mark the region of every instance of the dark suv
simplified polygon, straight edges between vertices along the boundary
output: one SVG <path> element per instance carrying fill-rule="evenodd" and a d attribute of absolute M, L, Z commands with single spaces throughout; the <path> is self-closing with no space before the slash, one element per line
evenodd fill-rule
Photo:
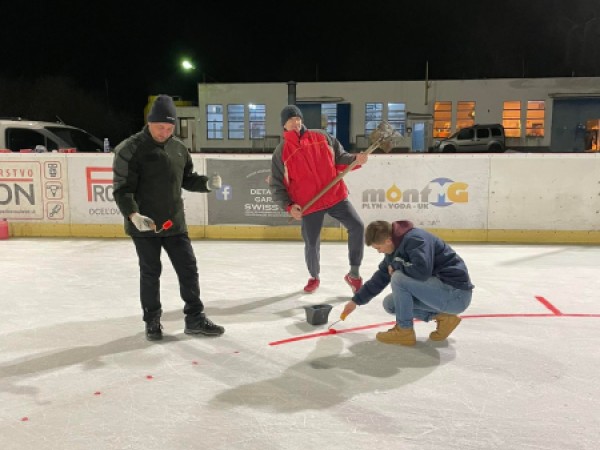
<path fill-rule="evenodd" d="M 482 152 L 501 153 L 506 150 L 505 136 L 504 127 L 500 124 L 479 124 L 461 129 L 446 139 L 434 141 L 433 152 L 453 153 L 460 152 Z"/>

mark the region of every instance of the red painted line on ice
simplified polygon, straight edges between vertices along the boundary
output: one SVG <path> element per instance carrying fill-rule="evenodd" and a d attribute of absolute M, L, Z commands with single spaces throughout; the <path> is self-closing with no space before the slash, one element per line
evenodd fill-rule
<path fill-rule="evenodd" d="M 502 313 L 488 314 L 466 315 L 459 315 L 463 319 L 488 318 L 507 318 L 530 317 L 557 317 L 600 318 L 600 314 L 569 313 L 563 313 L 555 307 L 547 300 L 543 297 L 539 296 L 535 296 L 536 299 L 552 312 L 550 313 Z M 375 328 L 383 326 L 393 326 L 396 322 L 393 321 L 346 329 L 332 329 L 317 333 L 309 334 L 271 342 L 268 345 L 273 346 L 284 344 L 336 334 L 340 334 Z"/>
<path fill-rule="evenodd" d="M 547 300 L 543 297 L 539 296 L 535 296 L 536 299 L 545 306 L 551 311 L 555 313 L 557 315 L 562 315 L 562 313 L 556 308 Z"/>
<path fill-rule="evenodd" d="M 374 324 L 370 325 L 341 330 L 339 329 L 335 329 L 335 332 L 331 332 L 329 329 L 325 331 L 302 336 L 298 336 L 278 341 L 273 341 L 268 344 L 272 346 L 303 340 L 324 336 L 328 336 L 334 334 L 341 334 L 356 331 L 375 328 L 385 325 L 392 325 L 396 322 L 386 322 L 384 323 Z"/>

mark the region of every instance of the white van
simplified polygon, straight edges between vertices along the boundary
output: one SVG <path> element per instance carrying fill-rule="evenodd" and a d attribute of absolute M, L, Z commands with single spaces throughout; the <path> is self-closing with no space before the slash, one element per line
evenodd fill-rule
<path fill-rule="evenodd" d="M 7 149 L 13 152 L 28 151 L 46 151 L 51 152 L 55 150 L 75 148 L 77 152 L 103 152 L 103 141 L 84 130 L 58 122 L 32 121 L 20 118 L 0 119 L 0 149 Z"/>

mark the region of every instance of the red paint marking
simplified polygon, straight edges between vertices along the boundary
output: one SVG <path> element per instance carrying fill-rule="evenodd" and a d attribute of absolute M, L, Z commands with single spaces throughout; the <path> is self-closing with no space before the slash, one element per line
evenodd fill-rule
<path fill-rule="evenodd" d="M 323 332 L 311 334 L 309 335 L 299 336 L 278 341 L 270 342 L 269 345 L 273 346 L 292 342 L 314 338 L 316 337 L 327 336 L 331 335 L 330 330 L 328 330 Z M 395 324 L 395 322 L 386 322 L 382 323 L 364 326 L 341 330 L 336 330 L 336 334 L 349 333 L 347 332 L 369 329 L 376 328 L 384 325 L 388 325 Z"/>
<path fill-rule="evenodd" d="M 93 395 L 97 396 L 101 395 L 101 392 L 99 391 L 97 391 L 93 393 L 95 394 Z"/>
<path fill-rule="evenodd" d="M 547 313 L 520 313 L 518 314 L 492 314 L 470 315 L 463 315 L 459 316 L 463 319 L 474 318 L 503 318 L 526 317 L 590 317 L 595 318 L 600 317 L 600 314 L 595 314 L 573 313 L 572 314 L 566 313 L 555 314 Z"/>
<path fill-rule="evenodd" d="M 28 417 L 25 417 L 21 418 L 21 420 L 22 422 L 29 421 L 29 418 Z"/>
<path fill-rule="evenodd" d="M 505 313 L 490 314 L 468 315 L 461 315 L 461 319 L 488 318 L 506 318 L 529 317 L 559 317 L 563 318 L 574 317 L 600 318 L 600 314 L 593 314 L 575 313 L 569 314 L 563 313 L 542 296 L 535 296 L 536 299 L 552 312 L 550 313 L 521 313 L 517 314 Z M 345 333 L 375 328 L 394 325 L 395 321 L 369 325 L 341 330 L 329 329 L 327 331 L 289 338 L 277 341 L 270 342 L 269 345 L 274 346 L 289 343 L 336 334 Z"/>
<path fill-rule="evenodd" d="M 192 361 L 192 365 L 197 365 L 200 363 L 197 361 Z"/>
<path fill-rule="evenodd" d="M 154 377 L 152 375 L 148 375 L 145 377 L 149 380 L 153 379 Z"/>
<path fill-rule="evenodd" d="M 551 311 L 555 313 L 557 315 L 562 315 L 562 313 L 556 308 L 547 300 L 543 297 L 539 296 L 534 297 L 547 308 Z"/>

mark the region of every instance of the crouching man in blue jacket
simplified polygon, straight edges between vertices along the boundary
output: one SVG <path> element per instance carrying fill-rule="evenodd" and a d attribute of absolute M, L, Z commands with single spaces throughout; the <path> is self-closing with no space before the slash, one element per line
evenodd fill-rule
<path fill-rule="evenodd" d="M 462 321 L 457 315 L 467 309 L 471 301 L 473 287 L 465 262 L 450 246 L 441 239 L 423 229 L 415 228 L 412 222 L 403 220 L 391 223 L 386 221 L 373 221 L 367 227 L 365 233 L 365 244 L 385 255 L 377 270 L 345 306 L 342 314 L 343 318 L 354 311 L 358 305 L 366 305 L 390 283 L 392 292 L 383 299 L 383 306 L 386 311 L 396 316 L 396 325 L 388 331 L 377 333 L 376 338 L 379 342 L 409 346 L 417 344 L 413 324 L 414 318 L 426 322 L 434 319 L 437 323 L 436 330 L 430 333 L 430 339 L 434 341 L 444 341 Z"/>

